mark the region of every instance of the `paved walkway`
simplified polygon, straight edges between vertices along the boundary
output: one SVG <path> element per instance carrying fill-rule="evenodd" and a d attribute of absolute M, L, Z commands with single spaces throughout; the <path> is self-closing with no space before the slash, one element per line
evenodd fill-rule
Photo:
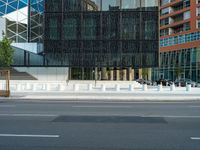
<path fill-rule="evenodd" d="M 37 100 L 109 100 L 113 100 L 138 101 L 188 101 L 200 101 L 200 88 L 195 88 L 193 89 L 189 92 L 185 91 L 185 88 L 180 88 L 173 92 L 168 90 L 163 90 L 165 91 L 160 92 L 154 89 L 147 91 L 132 91 L 134 92 L 128 91 L 130 92 L 124 91 L 116 92 L 112 91 L 100 92 L 90 92 L 86 91 L 72 92 L 24 92 L 11 93 L 11 97 L 5 99 L 22 100 L 32 99 Z M 6 98 L 0 98 L 1 100 Z"/>

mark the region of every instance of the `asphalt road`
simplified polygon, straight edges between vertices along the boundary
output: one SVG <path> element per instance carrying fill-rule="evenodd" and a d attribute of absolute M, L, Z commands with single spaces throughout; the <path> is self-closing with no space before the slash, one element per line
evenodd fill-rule
<path fill-rule="evenodd" d="M 0 101 L 0 150 L 200 150 L 200 102 L 125 102 L 85 101 L 78 102 L 68 101 L 64 102 L 50 101 L 18 101 Z"/>

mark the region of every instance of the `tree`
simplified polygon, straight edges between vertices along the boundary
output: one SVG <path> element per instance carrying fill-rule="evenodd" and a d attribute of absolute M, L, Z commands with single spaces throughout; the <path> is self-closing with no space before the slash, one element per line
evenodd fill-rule
<path fill-rule="evenodd" d="M 0 67 L 10 67 L 13 62 L 13 58 L 14 52 L 13 48 L 11 46 L 11 41 L 5 36 L 4 35 L 2 41 L 0 41 Z"/>

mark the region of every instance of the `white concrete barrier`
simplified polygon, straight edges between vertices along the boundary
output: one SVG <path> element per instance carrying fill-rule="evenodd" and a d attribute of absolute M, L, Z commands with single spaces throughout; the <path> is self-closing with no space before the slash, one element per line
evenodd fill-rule
<path fill-rule="evenodd" d="M 130 84 L 129 87 L 129 91 L 134 91 L 134 84 Z"/>
<path fill-rule="evenodd" d="M 32 91 L 33 89 L 33 87 L 34 85 L 30 83 L 26 83 L 25 90 L 28 91 Z"/>
<path fill-rule="evenodd" d="M 186 91 L 190 92 L 191 90 L 191 84 L 187 84 L 186 87 Z"/>
<path fill-rule="evenodd" d="M 147 91 L 148 90 L 147 85 L 148 84 L 143 84 L 143 91 Z"/>
<path fill-rule="evenodd" d="M 104 92 L 106 91 L 106 86 L 107 85 L 103 84 L 101 86 L 101 91 Z"/>
<path fill-rule="evenodd" d="M 163 91 L 163 87 L 161 83 L 159 86 L 158 84 L 158 91 L 161 91 L 159 92 Z"/>
<path fill-rule="evenodd" d="M 118 92 L 120 91 L 120 84 L 116 84 L 115 87 L 115 91 Z"/>
<path fill-rule="evenodd" d="M 175 87 L 174 82 L 171 86 L 170 84 L 170 91 L 175 91 Z"/>
<path fill-rule="evenodd" d="M 58 84 L 58 91 L 65 91 L 65 86 L 62 84 Z"/>
<path fill-rule="evenodd" d="M 88 91 L 92 91 L 93 87 L 93 85 L 92 84 L 88 84 Z"/>
<path fill-rule="evenodd" d="M 79 91 L 79 84 L 75 84 L 72 86 L 74 86 L 73 90 L 75 91 Z"/>

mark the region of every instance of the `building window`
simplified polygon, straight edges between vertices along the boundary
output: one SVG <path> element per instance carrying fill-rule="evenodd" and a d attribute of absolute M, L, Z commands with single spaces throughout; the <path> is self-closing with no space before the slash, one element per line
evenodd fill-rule
<path fill-rule="evenodd" d="M 169 34 L 169 29 L 164 29 L 160 31 L 160 36 L 170 35 Z"/>
<path fill-rule="evenodd" d="M 59 35 L 57 34 L 59 33 L 58 30 L 58 22 L 57 18 L 51 18 L 49 22 L 49 30 L 50 28 L 49 38 L 52 40 L 57 40 Z"/>
<path fill-rule="evenodd" d="M 102 10 L 104 11 L 108 11 L 108 10 L 112 11 L 115 10 L 119 10 L 120 8 L 120 0 L 108 0 L 110 1 L 106 0 L 102 0 Z"/>
<path fill-rule="evenodd" d="M 193 32 L 193 33 L 182 35 L 177 36 L 168 38 L 165 38 L 160 40 L 160 46 L 163 47 L 170 46 L 174 45 L 179 44 L 190 42 L 191 42 L 195 41 L 200 40 L 200 32 Z M 198 21 L 197 25 L 200 27 L 200 23 L 199 23 L 200 21 Z M 161 32 L 163 32 L 162 29 Z"/>
<path fill-rule="evenodd" d="M 170 3 L 170 0 L 161 0 L 161 6 L 165 5 L 166 4 Z"/>
<path fill-rule="evenodd" d="M 190 11 L 186 11 L 185 13 L 184 11 L 184 20 L 188 19 L 192 16 L 190 16 Z"/>
<path fill-rule="evenodd" d="M 198 19 L 197 22 L 197 28 L 200 28 L 200 19 Z"/>
<path fill-rule="evenodd" d="M 200 16 L 200 7 L 198 7 L 196 11 L 197 11 L 197 14 L 195 15 Z"/>
<path fill-rule="evenodd" d="M 140 7 L 140 0 L 122 0 L 122 7 L 121 5 L 122 9 L 123 10 L 127 10 L 128 9 L 132 10 Z"/>
<path fill-rule="evenodd" d="M 200 0 L 196 0 L 196 3 L 199 4 L 200 2 Z"/>
<path fill-rule="evenodd" d="M 165 18 L 167 19 L 162 19 L 160 22 L 160 26 L 168 25 L 169 23 L 169 18 Z"/>
<path fill-rule="evenodd" d="M 190 7 L 190 0 L 183 0 L 183 6 L 186 7 Z"/>
<path fill-rule="evenodd" d="M 190 22 L 186 22 L 188 23 L 183 24 L 183 31 L 191 30 L 190 29 Z"/>
<path fill-rule="evenodd" d="M 164 15 L 169 14 L 169 7 L 162 9 L 161 12 L 161 16 Z"/>

